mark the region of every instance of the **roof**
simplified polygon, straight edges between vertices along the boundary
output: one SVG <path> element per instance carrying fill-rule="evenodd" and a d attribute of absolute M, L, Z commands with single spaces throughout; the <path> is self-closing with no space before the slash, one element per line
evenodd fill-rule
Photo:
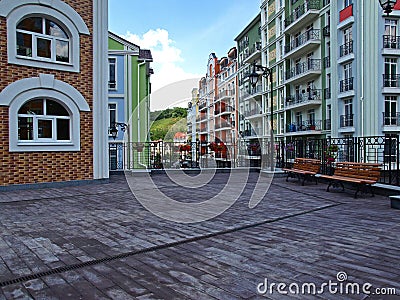
<path fill-rule="evenodd" d="M 135 50 L 140 49 L 140 46 L 137 45 L 125 39 L 110 31 L 109 30 L 108 35 L 109 37 L 122 44 L 125 46 L 135 49 Z"/>
<path fill-rule="evenodd" d="M 188 136 L 186 134 L 181 132 L 178 132 L 174 135 L 174 139 L 186 138 Z"/>
<path fill-rule="evenodd" d="M 139 58 L 140 60 L 144 60 L 153 61 L 151 50 L 145 49 L 140 49 L 139 52 Z"/>

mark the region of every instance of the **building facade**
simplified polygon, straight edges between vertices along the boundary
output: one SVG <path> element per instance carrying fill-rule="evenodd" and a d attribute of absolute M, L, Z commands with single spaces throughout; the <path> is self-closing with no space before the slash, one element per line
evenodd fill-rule
<path fill-rule="evenodd" d="M 106 86 L 107 70 L 107 33 L 108 5 L 107 0 L 88 0 L 79 2 L 67 0 L 40 1 L 30 0 L 22 1 L 0 0 L 0 21 L 2 25 L 0 31 L 0 62 L 2 70 L 2 79 L 0 83 L 1 142 L 1 164 L 0 185 L 29 184 L 55 182 L 82 181 L 108 178 L 107 131 L 107 92 Z"/>
<path fill-rule="evenodd" d="M 143 49 L 111 32 L 108 33 L 108 63 L 109 67 L 108 82 L 108 92 L 109 128 L 117 127 L 118 133 L 115 140 L 110 133 L 108 139 L 109 146 L 110 166 L 111 170 L 123 169 L 128 156 L 133 154 L 127 153 L 127 149 L 123 147 L 123 142 L 132 143 L 141 143 L 149 141 L 150 117 L 150 101 L 151 87 L 150 78 L 153 71 L 150 64 L 153 60 L 150 50 Z"/>

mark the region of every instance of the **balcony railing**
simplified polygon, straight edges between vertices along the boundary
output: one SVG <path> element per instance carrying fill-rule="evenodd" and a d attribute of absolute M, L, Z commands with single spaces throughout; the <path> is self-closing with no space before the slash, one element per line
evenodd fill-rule
<path fill-rule="evenodd" d="M 285 46 L 285 52 L 286 54 L 297 48 L 301 47 L 303 45 L 307 42 L 311 40 L 320 40 L 320 30 L 318 29 L 311 29 L 298 36 L 290 42 L 290 44 Z"/>
<path fill-rule="evenodd" d="M 262 128 L 255 127 L 255 128 L 243 131 L 244 132 L 241 132 L 242 137 L 243 137 L 260 136 L 262 133 Z"/>
<path fill-rule="evenodd" d="M 383 112 L 383 125 L 386 126 L 400 126 L 400 113 L 398 112 Z"/>
<path fill-rule="evenodd" d="M 243 56 L 244 61 L 246 59 L 255 53 L 259 51 L 261 51 L 262 46 L 261 43 L 262 42 L 257 42 L 250 48 L 248 53 L 245 53 L 244 58 Z"/>
<path fill-rule="evenodd" d="M 340 46 L 340 57 L 342 57 L 350 54 L 353 53 L 353 41 L 350 41 Z"/>
<path fill-rule="evenodd" d="M 230 96 L 234 96 L 235 92 L 234 90 L 225 90 L 221 92 L 220 92 L 216 98 L 218 100 L 225 97 Z"/>
<path fill-rule="evenodd" d="M 286 80 L 290 80 L 289 79 L 307 72 L 310 71 L 320 71 L 321 69 L 321 59 L 310 59 L 308 61 L 297 65 L 286 72 L 286 77 L 285 75 Z"/>
<path fill-rule="evenodd" d="M 321 100 L 321 91 L 323 90 L 317 89 L 312 89 L 304 93 L 301 93 L 287 97 L 286 101 L 286 105 L 289 106 L 300 104 L 304 104 L 311 101 Z"/>
<path fill-rule="evenodd" d="M 324 130 L 331 130 L 331 121 L 330 119 L 326 119 L 325 121 L 324 119 Z"/>
<path fill-rule="evenodd" d="M 285 21 L 285 27 L 287 27 L 291 25 L 291 24 L 295 22 L 299 19 L 307 12 L 310 10 L 318 10 L 321 8 L 320 1 L 318 0 L 311 0 L 307 1 L 298 7 L 295 12 L 294 12 L 290 15 L 288 17 Z"/>
<path fill-rule="evenodd" d="M 217 124 L 215 124 L 215 129 L 225 128 L 227 127 L 231 127 L 231 123 L 229 122 L 223 121 Z"/>
<path fill-rule="evenodd" d="M 321 120 L 309 120 L 305 121 L 287 124 L 287 131 L 288 133 L 306 131 L 320 131 L 322 122 Z"/>
<path fill-rule="evenodd" d="M 329 56 L 325 57 L 324 56 L 323 64 L 324 62 L 324 67 L 327 68 L 329 68 L 331 65 L 331 57 Z"/>
<path fill-rule="evenodd" d="M 340 90 L 341 94 L 343 92 L 350 91 L 354 89 L 353 84 L 353 77 L 352 77 L 340 81 Z"/>
<path fill-rule="evenodd" d="M 325 88 L 324 91 L 324 98 L 327 99 L 331 99 L 331 88 Z"/>
<path fill-rule="evenodd" d="M 383 79 L 384 87 L 390 87 L 399 88 L 400 86 L 400 74 L 383 74 Z"/>
<path fill-rule="evenodd" d="M 253 88 L 251 85 L 248 89 L 246 89 L 241 91 L 240 94 L 241 99 L 254 95 L 259 94 L 263 92 L 263 88 L 262 85 L 259 85 Z"/>
<path fill-rule="evenodd" d="M 243 113 L 245 117 L 249 117 L 251 116 L 258 115 L 262 114 L 262 108 L 260 107 L 258 108 L 254 108 L 250 110 L 244 111 L 244 113 Z"/>
<path fill-rule="evenodd" d="M 341 115 L 340 118 L 340 127 L 342 128 L 346 127 L 350 127 L 354 126 L 353 119 L 354 114 L 351 114 L 347 115 Z"/>
<path fill-rule="evenodd" d="M 400 49 L 400 36 L 383 35 L 383 48 L 390 49 Z"/>

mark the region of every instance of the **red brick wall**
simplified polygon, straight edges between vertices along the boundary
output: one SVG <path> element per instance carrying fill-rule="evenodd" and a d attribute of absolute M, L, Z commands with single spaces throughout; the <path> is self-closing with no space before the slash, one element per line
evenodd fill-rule
<path fill-rule="evenodd" d="M 92 112 L 81 112 L 80 117 L 81 133 L 80 137 L 81 145 L 81 151 L 77 152 L 34 152 L 12 153 L 8 152 L 9 147 L 8 114 L 8 107 L 0 107 L 0 185 L 22 184 L 29 183 L 52 182 L 93 179 L 93 123 Z M 38 74 L 53 74 L 57 80 L 64 81 L 77 89 L 84 96 L 92 111 L 93 107 L 93 45 L 92 41 L 93 25 L 93 5 L 92 0 L 63 0 L 79 13 L 90 30 L 91 36 L 84 35 L 80 37 L 80 73 L 42 69 L 8 64 L 6 32 L 6 18 L 0 18 L 0 71 L 0 91 L 10 84 L 21 79 L 40 76 Z"/>

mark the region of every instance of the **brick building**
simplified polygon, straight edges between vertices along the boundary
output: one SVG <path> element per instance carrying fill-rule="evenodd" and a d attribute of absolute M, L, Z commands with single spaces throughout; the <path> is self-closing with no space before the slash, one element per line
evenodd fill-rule
<path fill-rule="evenodd" d="M 36 183 L 82 181 L 108 178 L 107 136 L 107 87 L 107 0 L 88 0 L 74 1 L 48 0 L 44 1 L 32 0 L 17 1 L 11 0 L 0 0 L 0 65 L 2 70 L 0 84 L 0 158 L 0 185 L 4 186 Z"/>

